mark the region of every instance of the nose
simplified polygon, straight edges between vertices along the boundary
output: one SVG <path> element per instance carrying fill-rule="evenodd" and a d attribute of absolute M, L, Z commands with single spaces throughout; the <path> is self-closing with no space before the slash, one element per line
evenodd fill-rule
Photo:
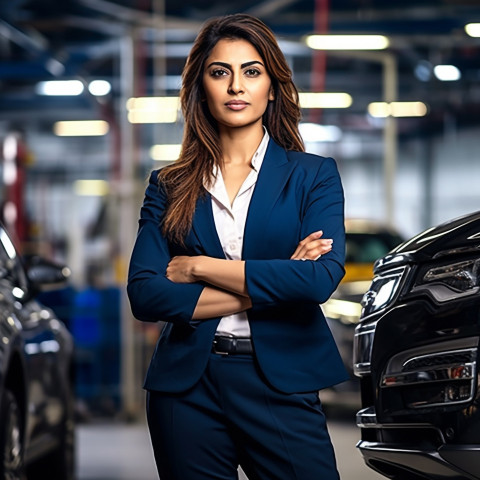
<path fill-rule="evenodd" d="M 244 91 L 244 90 L 241 73 L 233 72 L 231 77 L 231 81 L 229 85 L 229 93 L 233 94 L 237 94 L 245 92 Z"/>

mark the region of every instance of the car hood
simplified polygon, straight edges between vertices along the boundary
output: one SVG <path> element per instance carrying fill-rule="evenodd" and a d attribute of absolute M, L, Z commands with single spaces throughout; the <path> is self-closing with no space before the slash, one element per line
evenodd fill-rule
<path fill-rule="evenodd" d="M 473 252 L 473 251 L 480 252 L 480 210 L 449 221 L 440 225 L 428 229 L 415 236 L 399 245 L 387 255 L 376 262 L 374 269 L 375 273 L 386 268 L 390 268 L 394 266 L 409 263 L 420 263 L 429 259 L 453 254 Z"/>

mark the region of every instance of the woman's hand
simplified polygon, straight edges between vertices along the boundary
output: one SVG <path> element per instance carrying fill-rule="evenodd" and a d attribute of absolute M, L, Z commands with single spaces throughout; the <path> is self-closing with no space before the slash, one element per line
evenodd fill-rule
<path fill-rule="evenodd" d="M 317 231 L 309 235 L 299 243 L 294 253 L 290 258 L 294 260 L 317 260 L 322 255 L 326 254 L 332 249 L 333 241 L 332 239 L 322 239 L 323 231 Z"/>
<path fill-rule="evenodd" d="M 194 273 L 195 267 L 200 259 L 200 256 L 177 256 L 170 260 L 167 266 L 166 273 L 166 277 L 170 280 L 175 283 L 193 283 L 197 280 Z"/>
<path fill-rule="evenodd" d="M 210 270 L 210 275 L 218 269 L 218 276 L 223 279 L 228 278 L 227 273 L 233 269 L 229 267 L 227 272 L 219 268 L 227 266 L 231 267 L 235 264 L 240 267 L 242 262 L 229 261 L 219 259 L 215 259 L 205 256 L 178 256 L 171 259 L 166 270 L 166 277 L 171 281 L 177 283 L 193 283 L 199 281 L 205 281 L 209 283 L 213 283 L 205 273 L 205 270 Z M 229 284 L 225 285 L 220 285 L 220 289 L 210 285 L 204 288 L 199 298 L 192 318 L 197 320 L 233 314 L 249 309 L 252 305 L 250 298 L 243 292 L 245 288 L 240 288 L 243 294 L 227 291 Z"/>

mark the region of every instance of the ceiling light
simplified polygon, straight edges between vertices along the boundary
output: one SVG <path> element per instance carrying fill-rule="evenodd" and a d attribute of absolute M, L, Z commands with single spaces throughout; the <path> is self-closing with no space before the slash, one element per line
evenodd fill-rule
<path fill-rule="evenodd" d="M 103 96 L 108 94 L 111 90 L 111 85 L 108 81 L 104 80 L 94 80 L 89 83 L 88 89 L 91 94 L 95 96 Z"/>
<path fill-rule="evenodd" d="M 416 102 L 393 102 L 389 103 L 385 102 L 373 102 L 368 105 L 368 112 L 372 117 L 383 118 L 390 116 L 395 117 L 418 117 L 425 116 L 428 110 L 426 104 L 417 100 Z"/>
<path fill-rule="evenodd" d="M 305 38 L 306 45 L 312 49 L 325 50 L 381 50 L 386 49 L 389 45 L 389 39 L 382 35 L 311 35 Z"/>
<path fill-rule="evenodd" d="M 321 125 L 314 123 L 300 123 L 299 128 L 300 133 L 303 139 L 306 143 L 325 142 L 335 142 L 340 140 L 342 135 L 342 131 L 339 127 L 332 125 Z"/>
<path fill-rule="evenodd" d="M 347 108 L 351 106 L 353 99 L 348 93 L 319 93 L 301 92 L 299 95 L 299 100 L 301 108 Z"/>
<path fill-rule="evenodd" d="M 85 121 L 60 121 L 55 123 L 53 128 L 55 135 L 60 136 L 102 136 L 108 133 L 109 129 L 109 125 L 106 121 L 98 120 L 89 120 Z"/>
<path fill-rule="evenodd" d="M 464 27 L 467 34 L 472 37 L 480 37 L 480 23 L 472 23 L 465 25 L 465 27 Z"/>
<path fill-rule="evenodd" d="M 12 242 L 6 233 L 2 228 L 0 231 L 0 239 L 1 243 L 7 254 L 10 259 L 15 259 L 17 255 L 16 250 Z"/>
<path fill-rule="evenodd" d="M 458 81 L 461 77 L 461 73 L 459 69 L 453 65 L 436 65 L 433 70 L 435 75 L 438 80 L 443 81 Z"/>
<path fill-rule="evenodd" d="M 138 97 L 136 98 L 131 98 L 127 101 L 128 119 L 130 123 L 174 123 L 177 121 L 179 109 L 179 97 Z"/>
<path fill-rule="evenodd" d="M 67 80 L 65 81 L 49 81 L 39 82 L 36 87 L 36 91 L 39 95 L 54 96 L 76 96 L 80 95 L 84 91 L 84 87 L 83 83 L 79 80 Z"/>
<path fill-rule="evenodd" d="M 151 147 L 150 151 L 150 155 L 153 160 L 158 161 L 174 161 L 178 159 L 180 155 L 181 148 L 181 144 L 164 144 L 160 145 L 155 145 Z"/>
<path fill-rule="evenodd" d="M 109 185 L 107 181 L 103 180 L 76 180 L 73 185 L 75 194 L 82 196 L 106 196 L 109 192 Z"/>
<path fill-rule="evenodd" d="M 11 162 L 15 162 L 18 154 L 19 146 L 19 139 L 16 133 L 9 133 L 5 138 L 3 142 L 3 159 Z"/>

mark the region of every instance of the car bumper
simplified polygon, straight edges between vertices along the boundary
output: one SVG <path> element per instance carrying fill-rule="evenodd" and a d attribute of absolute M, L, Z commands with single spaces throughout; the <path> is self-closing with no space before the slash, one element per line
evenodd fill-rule
<path fill-rule="evenodd" d="M 416 423 L 412 424 L 383 424 L 377 423 L 373 407 L 357 412 L 357 425 L 362 428 L 362 438 L 368 436 L 369 440 L 363 439 L 358 442 L 357 447 L 360 451 L 367 465 L 374 470 L 385 476 L 392 478 L 427 479 L 467 479 L 476 480 L 480 479 L 480 447 L 476 445 L 445 444 L 441 431 L 429 424 Z"/>

